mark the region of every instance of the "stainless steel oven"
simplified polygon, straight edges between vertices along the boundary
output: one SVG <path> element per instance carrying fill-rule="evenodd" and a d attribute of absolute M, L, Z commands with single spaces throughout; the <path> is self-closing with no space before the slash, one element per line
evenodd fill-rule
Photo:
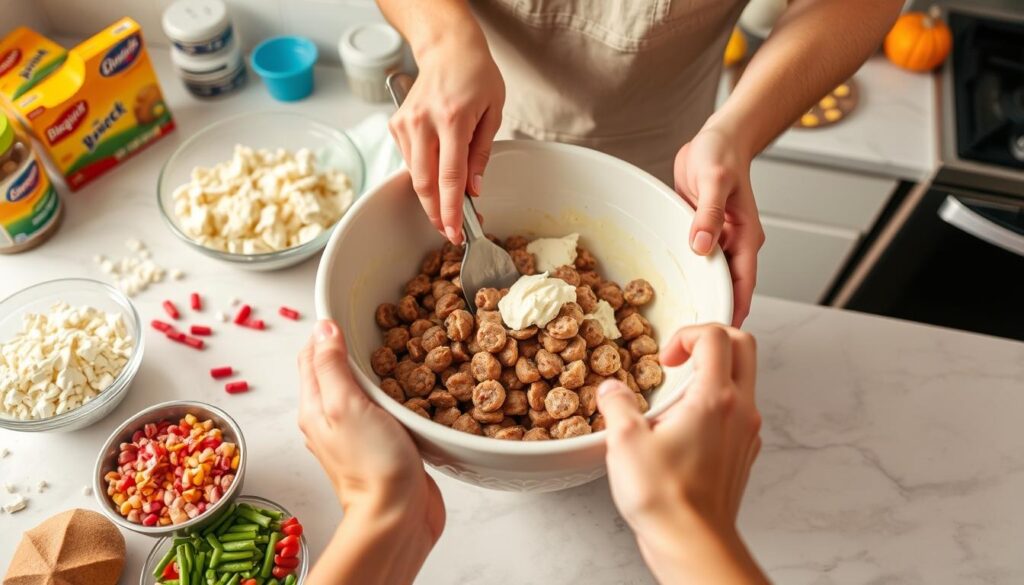
<path fill-rule="evenodd" d="M 851 309 L 1024 340 L 1024 4 L 1016 9 L 990 9 L 971 4 L 947 6 L 947 17 L 954 34 L 954 53 L 936 78 L 939 146 L 939 168 L 931 181 L 913 188 L 895 204 L 831 296 L 830 304 Z"/>

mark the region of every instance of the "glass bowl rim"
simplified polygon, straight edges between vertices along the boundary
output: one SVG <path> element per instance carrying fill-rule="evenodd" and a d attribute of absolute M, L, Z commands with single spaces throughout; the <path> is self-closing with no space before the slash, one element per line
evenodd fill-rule
<path fill-rule="evenodd" d="M 63 284 L 78 284 L 97 288 L 96 293 L 103 292 L 123 309 L 122 314 L 127 314 L 129 321 L 128 325 L 133 338 L 134 344 L 131 355 L 111 384 L 93 399 L 70 411 L 43 419 L 29 420 L 25 421 L 0 417 L 0 428 L 16 431 L 29 432 L 55 430 L 72 424 L 86 417 L 109 402 L 119 397 L 126 391 L 141 365 L 144 346 L 144 340 L 141 319 L 135 306 L 125 294 L 108 283 L 88 278 L 73 277 L 52 279 L 30 285 L 0 299 L 0 309 L 17 297 L 36 289 L 48 286 Z M 0 318 L 8 316 L 0 313 Z"/>
<path fill-rule="evenodd" d="M 348 133 L 315 118 L 299 112 L 272 110 L 249 111 L 224 118 L 196 132 L 179 145 L 163 164 L 157 177 L 156 191 L 157 203 L 161 216 L 174 235 L 192 247 L 212 257 L 225 261 L 240 264 L 256 264 L 280 260 L 303 255 L 324 247 L 341 218 L 329 226 L 319 235 L 305 243 L 281 250 L 251 254 L 242 254 L 223 251 L 201 245 L 182 231 L 163 204 L 162 187 L 168 168 L 190 147 L 213 132 L 220 128 L 247 118 L 271 117 L 280 118 L 294 118 L 310 124 L 333 138 L 338 143 L 345 144 L 355 156 L 359 170 L 359 184 L 353 183 L 353 203 L 364 193 L 366 181 L 366 163 L 362 154 Z"/>

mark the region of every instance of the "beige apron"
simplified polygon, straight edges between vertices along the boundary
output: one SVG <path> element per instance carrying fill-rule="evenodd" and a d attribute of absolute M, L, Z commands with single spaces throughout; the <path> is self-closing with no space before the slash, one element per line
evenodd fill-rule
<path fill-rule="evenodd" d="M 571 143 L 597 149 L 636 164 L 671 185 L 675 152 L 693 137 L 713 111 L 726 42 L 747 0 L 477 0 L 473 4 L 506 85 L 506 101 L 499 138 L 527 138 Z"/>

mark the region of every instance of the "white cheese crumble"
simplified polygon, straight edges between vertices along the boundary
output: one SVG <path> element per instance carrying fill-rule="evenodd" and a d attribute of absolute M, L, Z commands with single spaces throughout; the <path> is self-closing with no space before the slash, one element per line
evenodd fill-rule
<path fill-rule="evenodd" d="M 15 495 L 14 499 L 4 503 L 2 508 L 4 512 L 12 514 L 23 510 L 27 507 L 28 501 L 23 495 Z"/>
<path fill-rule="evenodd" d="M 537 272 L 551 272 L 562 265 L 572 265 L 576 259 L 579 234 L 572 233 L 561 238 L 543 238 L 535 239 L 526 246 L 526 250 L 535 256 L 535 264 Z"/>
<path fill-rule="evenodd" d="M 39 493 L 43 493 L 49 486 L 48 482 L 44 480 L 40 480 L 37 485 L 37 492 Z"/>
<path fill-rule="evenodd" d="M 330 167 L 317 169 L 314 153 L 307 148 L 292 152 L 281 148 L 273 151 L 236 145 L 232 159 L 209 168 L 199 167 L 193 169 L 190 182 L 181 186 L 174 192 L 175 212 L 183 231 L 200 245 L 222 251 L 245 254 L 265 253 L 294 247 L 309 241 L 334 225 L 352 203 L 354 194 L 349 178 L 343 173 Z"/>
<path fill-rule="evenodd" d="M 222 322 L 226 322 L 228 321 L 228 317 L 226 313 L 222 311 L 218 311 L 216 314 L 216 318 L 220 321 Z"/>
<path fill-rule="evenodd" d="M 87 497 L 92 495 L 93 491 L 92 487 L 88 486 L 83 486 L 82 490 L 82 494 Z"/>
<path fill-rule="evenodd" d="M 165 269 L 154 262 L 148 249 L 144 243 L 137 239 L 132 238 L 125 241 L 125 246 L 134 254 L 113 260 L 97 254 L 94 259 L 102 271 L 112 277 L 116 286 L 129 297 L 134 296 L 140 292 L 145 291 L 150 285 L 163 281 L 166 273 Z"/>
<path fill-rule="evenodd" d="M 4 448 L 0 449 L 0 459 L 8 457 L 11 453 L 11 452 L 8 448 L 4 447 Z"/>
<path fill-rule="evenodd" d="M 74 307 L 59 301 L 46 313 L 28 313 L 24 315 L 21 329 L 9 340 L 0 342 L 0 416 L 21 420 L 37 420 L 52 417 L 78 408 L 109 387 L 129 359 L 134 346 L 134 342 L 121 315 L 86 306 Z"/>
<path fill-rule="evenodd" d="M 14 484 L 7 482 L 4 483 L 4 488 L 5 492 L 9 494 L 13 494 L 17 492 L 17 488 Z"/>

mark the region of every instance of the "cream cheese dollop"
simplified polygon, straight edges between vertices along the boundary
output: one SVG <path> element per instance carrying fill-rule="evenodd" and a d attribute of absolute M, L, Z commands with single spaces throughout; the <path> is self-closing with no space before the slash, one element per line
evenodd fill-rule
<path fill-rule="evenodd" d="M 536 269 L 540 272 L 550 272 L 563 265 L 572 265 L 577 257 L 577 247 L 579 236 L 577 232 L 560 238 L 540 238 L 532 241 L 526 247 L 526 251 L 534 255 Z"/>
<path fill-rule="evenodd" d="M 599 300 L 593 312 L 589 314 L 585 315 L 585 319 L 593 319 L 601 325 L 605 338 L 613 340 L 622 337 L 620 330 L 617 327 L 614 310 L 608 302 L 604 300 Z"/>
<path fill-rule="evenodd" d="M 575 287 L 558 278 L 550 278 L 546 272 L 537 274 L 521 276 L 510 288 L 508 293 L 498 303 L 499 312 L 505 325 L 512 329 L 523 329 L 533 325 L 542 327 L 555 318 L 564 303 L 577 301 Z"/>

